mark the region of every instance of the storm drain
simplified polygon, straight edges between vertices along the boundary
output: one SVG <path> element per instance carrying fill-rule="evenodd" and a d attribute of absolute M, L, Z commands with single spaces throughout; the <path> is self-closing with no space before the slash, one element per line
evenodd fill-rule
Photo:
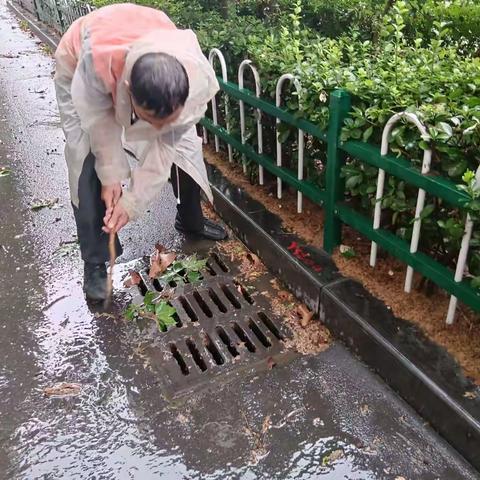
<path fill-rule="evenodd" d="M 162 285 L 157 280 L 151 281 L 146 272 L 141 274 L 142 282 L 139 286 L 142 296 L 148 291 L 162 292 L 166 287 L 175 287 L 175 294 L 169 303 L 177 309 L 176 325 L 169 328 L 167 332 L 159 333 L 161 353 L 155 346 L 153 367 L 161 370 L 161 381 L 165 388 L 167 396 L 176 396 L 207 383 L 214 379 L 240 374 L 246 370 L 262 370 L 290 360 L 295 354 L 286 350 L 283 341 L 289 336 L 289 331 L 272 311 L 270 303 L 264 295 L 250 292 L 247 286 L 236 281 L 231 273 L 229 265 L 217 254 L 210 254 L 203 279 L 199 282 L 178 286 L 174 284 Z"/>

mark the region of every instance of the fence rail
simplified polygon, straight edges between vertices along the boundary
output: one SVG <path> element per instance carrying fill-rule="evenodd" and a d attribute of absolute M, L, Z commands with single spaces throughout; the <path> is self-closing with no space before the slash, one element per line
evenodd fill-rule
<path fill-rule="evenodd" d="M 226 62 L 220 50 L 214 48 L 208 57 L 213 67 L 215 59 L 220 63 L 222 74 L 218 79 L 224 98 L 225 117 L 228 122 L 225 128 L 218 124 L 217 101 L 212 102 L 213 120 L 206 117 L 201 121 L 206 142 L 208 138 L 207 130 L 215 137 L 215 149 L 219 151 L 219 140 L 227 145 L 230 162 L 232 158 L 232 148 L 258 165 L 261 184 L 264 169 L 277 178 L 277 193 L 281 193 L 281 181 L 298 191 L 298 209 L 301 210 L 301 195 L 304 195 L 324 209 L 324 249 L 331 253 L 342 242 L 342 224 L 348 225 L 409 267 L 405 290 L 409 285 L 412 269 L 424 276 L 452 295 L 446 322 L 452 324 L 458 298 L 476 311 L 480 311 L 480 293 L 463 278 L 463 269 L 468 253 L 473 226 L 471 218 L 467 216 L 464 235 L 455 273 L 425 253 L 415 251 L 418 238 L 411 245 L 355 210 L 343 201 L 345 193 L 340 172 L 348 156 L 378 169 L 419 189 L 417 211 L 421 210 L 424 193 L 440 198 L 455 208 L 464 209 L 469 197 L 447 178 L 427 175 L 425 168 L 421 171 L 404 158 L 388 155 L 384 144 L 382 149 L 374 145 L 358 141 L 340 142 L 340 134 L 345 119 L 349 114 L 351 102 L 349 93 L 342 90 L 334 90 L 330 96 L 328 129 L 324 131 L 306 119 L 299 118 L 281 107 L 278 97 L 276 104 L 261 98 L 260 74 L 249 60 L 242 62 L 239 71 L 240 86 L 228 81 Z M 273 159 L 263 153 L 261 115 L 268 115 L 276 119 L 278 141 L 278 123 L 282 122 L 299 130 L 299 138 L 309 134 L 327 145 L 326 184 L 325 188 L 303 178 L 303 170 L 296 173 L 282 165 L 279 158 Z M 91 11 L 91 7 L 87 3 L 64 0 L 33 0 L 38 19 L 63 33 L 75 19 Z M 244 103 L 257 110 L 256 120 L 258 141 L 256 148 L 248 144 L 245 134 Z M 232 134 L 229 118 L 229 104 L 233 99 L 239 102 L 242 119 L 241 139 Z M 254 76 L 256 87 L 255 93 L 243 88 L 243 72 L 247 66 Z M 290 80 L 298 91 L 302 88 L 293 75 L 286 72 L 281 78 Z M 421 236 L 421 223 L 418 218 L 413 218 L 417 236 Z M 412 119 L 420 129 L 424 128 L 418 120 Z M 477 174 L 477 185 L 480 185 L 480 168 Z M 19 0 L 25 2 L 32 0 Z"/>

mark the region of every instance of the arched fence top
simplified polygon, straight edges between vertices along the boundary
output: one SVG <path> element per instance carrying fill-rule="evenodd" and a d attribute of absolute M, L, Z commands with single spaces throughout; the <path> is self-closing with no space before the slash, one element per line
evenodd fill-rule
<path fill-rule="evenodd" d="M 401 113 L 394 114 L 388 121 L 384 128 L 382 136 L 381 155 L 387 155 L 389 147 L 388 144 L 388 138 L 393 127 L 402 119 L 406 120 L 416 126 L 420 132 L 423 139 L 428 142 L 431 139 L 424 124 L 420 120 L 416 114 L 409 112 L 399 112 Z"/>
<path fill-rule="evenodd" d="M 227 67 L 225 59 L 223 54 L 220 49 L 214 48 L 210 50 L 208 60 L 213 69 L 214 67 L 215 57 L 219 60 L 221 68 L 222 77 L 223 81 L 227 82 L 228 80 L 227 71 Z"/>
<path fill-rule="evenodd" d="M 251 60 L 247 59 L 243 61 L 239 64 L 238 75 L 238 80 L 239 88 L 242 89 L 244 88 L 244 78 L 245 70 L 249 67 L 253 74 L 255 83 L 255 92 L 258 98 L 261 94 L 261 85 L 260 76 L 257 69 L 253 64 Z"/>
<path fill-rule="evenodd" d="M 287 81 L 293 82 L 295 88 L 298 95 L 300 95 L 301 89 L 301 85 L 299 80 L 293 75 L 288 73 L 282 75 L 278 80 L 276 86 L 276 106 L 280 108 L 281 102 L 281 97 L 283 86 Z"/>

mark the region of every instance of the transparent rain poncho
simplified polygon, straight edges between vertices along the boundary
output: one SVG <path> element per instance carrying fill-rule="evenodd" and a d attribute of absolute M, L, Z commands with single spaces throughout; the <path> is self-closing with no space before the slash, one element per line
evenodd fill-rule
<path fill-rule="evenodd" d="M 65 152 L 69 173 L 70 188 L 73 203 L 78 205 L 78 181 L 85 158 L 90 151 L 96 156 L 96 170 L 102 185 L 109 185 L 130 178 L 129 189 L 123 193 L 121 200 L 131 219 L 138 217 L 147 207 L 169 177 L 173 162 L 192 177 L 211 199 L 211 194 L 203 159 L 201 140 L 197 135 L 195 125 L 204 115 L 208 103 L 219 89 L 214 72 L 201 50 L 195 35 L 191 30 L 178 30 L 161 11 L 130 4 L 121 4 L 102 8 L 76 21 L 65 35 L 55 54 L 57 64 L 55 80 L 62 125 L 66 136 Z M 132 112 L 128 83 L 134 62 L 143 55 L 151 52 L 163 52 L 175 56 L 185 68 L 189 78 L 190 92 L 182 113 L 176 121 L 160 130 L 141 120 L 131 124 Z M 138 160 L 138 166 L 130 169 L 125 149 L 132 152 Z"/>

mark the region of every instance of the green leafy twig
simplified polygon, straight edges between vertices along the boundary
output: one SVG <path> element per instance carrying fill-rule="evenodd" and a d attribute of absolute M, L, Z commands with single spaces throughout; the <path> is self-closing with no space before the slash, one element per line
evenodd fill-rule
<path fill-rule="evenodd" d="M 158 279 L 161 282 L 167 284 L 174 282 L 178 285 L 182 285 L 187 282 L 190 283 L 194 283 L 199 281 L 203 278 L 201 272 L 206 266 L 207 261 L 199 259 L 194 253 L 193 255 L 189 256 L 184 259 L 174 261 Z"/>
<path fill-rule="evenodd" d="M 175 314 L 176 316 L 176 309 L 170 305 L 167 301 L 163 300 L 158 301 L 158 295 L 154 292 L 147 292 L 144 298 L 144 301 L 142 305 L 136 305 L 132 304 L 125 310 L 124 314 L 126 319 L 131 321 L 141 318 L 145 318 L 157 321 L 158 329 L 162 332 L 166 332 L 170 326 L 176 325 Z"/>

